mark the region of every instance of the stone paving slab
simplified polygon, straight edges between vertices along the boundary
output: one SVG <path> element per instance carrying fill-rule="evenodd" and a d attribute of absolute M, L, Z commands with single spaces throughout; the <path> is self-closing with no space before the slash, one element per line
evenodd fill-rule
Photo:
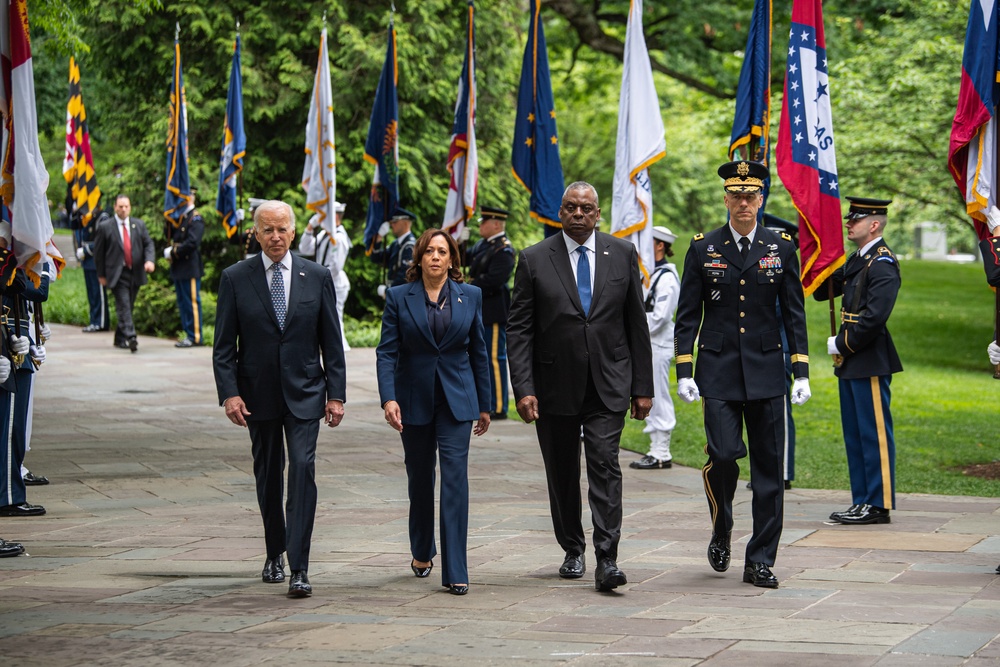
<path fill-rule="evenodd" d="M 734 555 L 731 571 L 715 574 L 704 560 L 710 532 L 699 470 L 624 471 L 625 516 L 619 562 L 631 583 L 611 594 L 594 591 L 591 554 L 585 578 L 568 582 L 555 575 L 563 556 L 552 538 L 546 487 L 533 429 L 513 420 L 495 423 L 486 436 L 474 440 L 470 460 L 470 594 L 461 598 L 446 594 L 436 570 L 427 581 L 409 573 L 406 484 L 398 435 L 384 426 L 376 390 L 373 349 L 348 352 L 349 390 L 346 421 L 336 429 L 321 429 L 317 458 L 319 498 L 310 574 L 316 593 L 307 600 L 288 600 L 281 585 L 264 585 L 258 576 L 265 555 L 246 432 L 227 423 L 215 397 L 209 348 L 174 349 L 171 341 L 142 338 L 137 355 L 112 348 L 110 336 L 83 335 L 73 327 L 56 326 L 36 387 L 36 422 L 28 466 L 53 480 L 49 486 L 29 488 L 29 501 L 47 506 L 46 517 L 0 520 L 0 536 L 25 542 L 31 557 L 0 559 L 0 663 L 15 666 L 331 665 L 536 665 L 689 667 L 695 665 L 860 665 L 935 667 L 1000 664 L 1000 577 L 992 573 L 1000 559 L 1000 499 L 901 494 L 890 525 L 852 527 L 828 525 L 826 515 L 842 506 L 845 492 L 796 488 L 786 494 L 786 520 L 775 570 L 782 587 L 772 591 L 741 583 L 743 550 L 750 534 L 750 492 L 740 487 L 735 497 Z"/>

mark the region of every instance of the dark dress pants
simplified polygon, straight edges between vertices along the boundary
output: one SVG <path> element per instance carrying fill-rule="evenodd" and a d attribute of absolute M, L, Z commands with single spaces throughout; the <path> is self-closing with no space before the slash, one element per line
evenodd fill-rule
<path fill-rule="evenodd" d="M 186 338 L 197 344 L 203 343 L 201 325 L 202 321 L 200 291 L 200 277 L 181 280 L 175 280 L 174 285 L 182 329 L 185 333 Z"/>
<path fill-rule="evenodd" d="M 410 505 L 409 518 L 409 531 L 411 556 L 418 561 L 430 561 L 436 554 L 434 524 L 434 499 L 436 459 L 440 457 L 441 480 L 440 523 L 442 562 L 442 585 L 469 583 L 467 557 L 468 516 L 469 510 L 468 460 L 472 423 L 455 421 L 438 383 L 436 390 L 434 422 L 424 425 L 405 424 L 401 436 L 405 457 Z"/>
<path fill-rule="evenodd" d="M 95 269 L 84 268 L 85 282 L 89 305 L 89 324 L 97 327 L 103 331 L 108 331 L 110 326 L 109 309 L 107 298 L 107 289 L 101 286 Z"/>
<path fill-rule="evenodd" d="M 26 502 L 26 488 L 21 473 L 21 467 L 25 454 L 26 438 L 26 406 L 31 386 L 32 372 L 24 370 L 12 370 L 15 387 L 15 393 L 0 388 L 0 453 L 0 502 L 0 506 L 17 505 Z"/>
<path fill-rule="evenodd" d="M 624 426 L 625 412 L 609 411 L 600 399 L 592 380 L 589 376 L 583 405 L 579 414 L 568 416 L 546 414 L 544 405 L 540 406 L 540 416 L 536 423 L 536 431 L 546 471 L 552 519 L 556 539 L 562 549 L 569 554 L 585 554 L 586 542 L 582 521 L 582 502 L 580 490 L 581 426 L 583 430 L 583 447 L 587 465 L 588 497 L 594 529 L 593 538 L 597 561 L 605 557 L 617 560 L 622 521 L 622 476 L 618 458 L 620 438 Z"/>
<path fill-rule="evenodd" d="M 139 287 L 139 282 L 128 268 L 124 268 L 118 281 L 111 290 L 114 296 L 117 319 L 116 342 L 120 336 L 125 340 L 137 336 L 133 320 L 133 310 Z"/>
<path fill-rule="evenodd" d="M 704 421 L 708 443 L 707 448 L 708 460 L 703 469 L 703 481 L 712 518 L 713 530 L 718 534 L 731 532 L 733 524 L 732 502 L 739 480 L 739 467 L 737 460 L 747 455 L 747 446 L 743 441 L 743 424 L 746 423 L 752 485 L 753 532 L 746 550 L 746 560 L 774 565 L 783 519 L 783 473 L 785 396 L 752 401 L 728 401 L 704 398 Z"/>
<path fill-rule="evenodd" d="M 297 419 L 285 408 L 283 418 L 268 420 L 247 422 L 251 440 L 258 501 L 264 526 L 267 557 L 272 560 L 287 551 L 290 571 L 308 570 L 309 552 L 317 502 L 317 489 L 315 479 L 315 454 L 320 421 L 316 419 L 308 420 Z M 286 507 L 282 509 L 286 441 L 288 461 L 288 488 Z"/>

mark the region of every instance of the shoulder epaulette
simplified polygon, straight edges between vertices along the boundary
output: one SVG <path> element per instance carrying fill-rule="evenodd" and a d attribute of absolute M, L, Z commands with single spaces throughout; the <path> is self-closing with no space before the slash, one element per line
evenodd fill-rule
<path fill-rule="evenodd" d="M 783 240 L 791 242 L 792 238 L 790 234 L 786 232 L 781 232 L 781 236 Z"/>
<path fill-rule="evenodd" d="M 699 241 L 705 238 L 703 233 L 697 233 L 693 238 L 694 241 Z"/>

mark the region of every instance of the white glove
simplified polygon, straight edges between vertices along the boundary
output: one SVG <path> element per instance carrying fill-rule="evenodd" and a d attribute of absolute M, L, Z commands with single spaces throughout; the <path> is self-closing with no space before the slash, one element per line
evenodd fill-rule
<path fill-rule="evenodd" d="M 245 213 L 244 209 L 240 208 L 235 210 L 235 217 L 237 221 L 241 221 L 242 222 L 245 218 Z"/>
<path fill-rule="evenodd" d="M 383 222 L 378 229 L 377 234 L 380 237 L 384 238 L 391 232 L 391 228 L 388 222 Z"/>
<path fill-rule="evenodd" d="M 833 355 L 837 355 L 842 354 L 836 344 L 836 336 L 832 336 L 827 338 L 827 350 L 828 354 Z"/>
<path fill-rule="evenodd" d="M 75 252 L 77 259 L 81 262 L 84 260 L 85 256 L 85 252 L 83 247 L 78 247 Z"/>
<path fill-rule="evenodd" d="M 47 340 L 51 339 L 52 335 L 51 329 L 46 324 L 42 324 L 39 330 L 39 333 L 41 338 L 47 341 Z"/>
<path fill-rule="evenodd" d="M 169 260 L 171 258 L 172 250 L 172 246 L 170 247 L 166 247 L 163 252 L 163 254 L 164 258 Z"/>
<path fill-rule="evenodd" d="M 459 232 L 458 239 L 459 242 L 463 242 L 468 241 L 471 235 L 471 230 L 467 227 L 463 227 L 463 229 Z"/>
<path fill-rule="evenodd" d="M 45 362 L 46 358 L 46 351 L 44 345 L 30 345 L 30 354 L 33 359 L 40 365 Z"/>
<path fill-rule="evenodd" d="M 10 335 L 10 348 L 12 353 L 21 355 L 29 353 L 30 343 L 30 339 L 27 337 L 22 337 L 14 335 Z"/>
<path fill-rule="evenodd" d="M 386 294 L 387 287 L 383 284 L 379 284 L 377 288 L 377 292 L 378 296 L 384 299 Z"/>
<path fill-rule="evenodd" d="M 790 400 L 793 405 L 802 405 L 806 403 L 811 396 L 811 392 L 808 378 L 796 378 L 793 382 L 791 390 L 791 395 Z"/>
<path fill-rule="evenodd" d="M 4 382 L 9 378 L 11 370 L 11 363 L 9 359 L 5 357 L 0 357 L 0 383 Z"/>
<path fill-rule="evenodd" d="M 687 403 L 692 403 L 700 398 L 700 392 L 696 383 L 693 378 L 682 378 L 678 380 L 678 387 L 677 392 L 679 397 Z"/>
<path fill-rule="evenodd" d="M 989 358 L 991 363 L 995 365 L 1000 364 L 1000 346 L 998 346 L 997 341 L 993 341 L 995 342 L 990 343 L 987 349 Z"/>

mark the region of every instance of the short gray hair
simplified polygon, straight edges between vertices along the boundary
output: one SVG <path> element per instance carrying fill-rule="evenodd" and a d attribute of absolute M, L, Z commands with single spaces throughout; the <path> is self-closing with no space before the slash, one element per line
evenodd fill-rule
<path fill-rule="evenodd" d="M 295 216 L 293 208 L 288 204 L 280 200 L 269 200 L 260 204 L 254 211 L 253 218 L 254 226 L 256 227 L 260 215 L 262 211 L 283 211 L 287 214 L 290 223 L 293 228 L 295 227 Z"/>
<path fill-rule="evenodd" d="M 572 190 L 587 189 L 593 192 L 595 198 L 595 202 L 599 205 L 599 197 L 596 188 L 590 183 L 583 181 L 576 181 L 567 186 L 564 191 L 563 198 Z"/>

